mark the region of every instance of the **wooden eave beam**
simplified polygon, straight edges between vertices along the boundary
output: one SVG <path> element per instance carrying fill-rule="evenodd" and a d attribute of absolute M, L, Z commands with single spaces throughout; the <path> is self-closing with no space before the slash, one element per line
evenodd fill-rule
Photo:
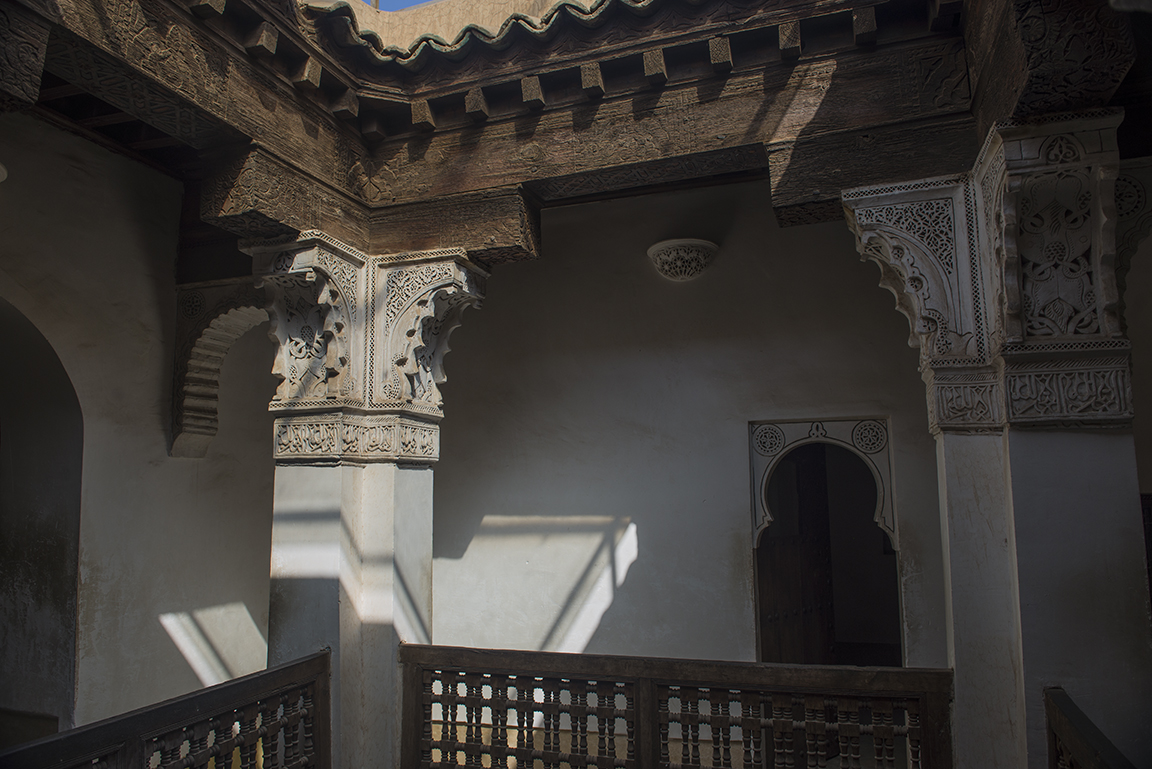
<path fill-rule="evenodd" d="M 356 157 L 366 151 L 353 123 L 343 121 L 329 112 L 325 102 L 300 93 L 287 77 L 246 53 L 241 40 L 228 37 L 219 24 L 202 22 L 176 5 L 158 4 L 147 18 L 149 24 L 130 35 L 119 29 L 88 21 L 103 18 L 102 0 L 76 0 L 74 12 L 65 15 L 52 38 L 45 61 L 45 69 L 124 112 L 193 147 L 204 149 L 259 137 L 260 142 L 281 157 L 289 158 L 306 174 L 349 195 L 362 194 L 357 179 L 329 160 L 334 157 Z M 289 39 L 297 50 L 307 52 L 323 69 L 332 69 L 332 82 L 357 87 L 357 82 L 343 74 L 343 66 L 309 43 L 283 21 L 273 18 L 266 20 L 278 30 L 278 52 Z M 183 50 L 159 63 L 147 55 L 152 46 L 163 44 L 165 32 L 178 25 L 187 32 L 179 37 Z M 246 0 L 228 0 L 229 4 L 242 5 Z M 126 94 L 138 94 L 129 101 Z"/>
<path fill-rule="evenodd" d="M 861 162 L 873 162 L 873 155 L 889 152 L 889 145 L 870 136 L 885 126 L 904 125 L 930 128 L 941 121 L 948 122 L 948 147 L 960 146 L 959 134 L 977 136 L 970 118 L 963 40 L 926 39 L 879 56 L 853 47 L 834 56 L 814 57 L 804 77 L 797 78 L 792 67 L 779 64 L 730 72 L 719 92 L 700 89 L 701 80 L 669 81 L 662 95 L 638 115 L 634 94 L 614 94 L 593 104 L 575 94 L 568 103 L 547 106 L 555 116 L 534 125 L 530 138 L 524 138 L 522 112 L 488 119 L 481 142 L 462 142 L 460 134 L 470 123 L 464 120 L 438 126 L 419 154 L 405 151 L 407 136 L 390 137 L 374 150 L 379 163 L 387 163 L 391 198 L 400 203 L 457 194 L 514 182 L 531 186 L 542 180 L 602 173 L 606 168 L 635 167 L 634 178 L 644 178 L 651 165 L 671 157 L 704 158 L 708 153 L 746 145 L 810 147 L 817 136 L 838 135 L 855 147 Z M 662 138 L 659 143 L 634 143 L 623 146 L 616 139 L 624 129 Z M 684 160 L 691 166 L 689 178 L 712 175 L 710 160 Z M 916 131 L 911 129 L 891 146 L 903 154 Z M 840 167 L 849 151 L 845 149 L 830 167 Z M 806 203 L 802 188 L 787 193 Z M 872 98 L 877 91 L 890 96 L 884 99 Z M 961 168 L 972 164 L 968 155 Z M 809 157 L 798 150 L 797 159 Z"/>

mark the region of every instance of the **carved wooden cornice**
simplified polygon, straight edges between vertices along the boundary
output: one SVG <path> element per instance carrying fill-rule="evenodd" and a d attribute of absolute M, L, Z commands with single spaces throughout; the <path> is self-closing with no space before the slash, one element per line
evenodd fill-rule
<path fill-rule="evenodd" d="M 974 95 L 973 111 L 984 133 L 997 121 L 1009 118 L 1094 108 L 1107 105 L 1135 61 L 1136 53 L 1127 17 L 1102 1 L 1068 0 L 976 0 L 965 7 L 964 36 L 969 49 Z"/>
<path fill-rule="evenodd" d="M 34 13 L 24 6 L 8 0 L 0 0 L 0 111 L 24 109 L 33 105 L 37 101 L 50 29 L 50 23 L 38 13 Z"/>

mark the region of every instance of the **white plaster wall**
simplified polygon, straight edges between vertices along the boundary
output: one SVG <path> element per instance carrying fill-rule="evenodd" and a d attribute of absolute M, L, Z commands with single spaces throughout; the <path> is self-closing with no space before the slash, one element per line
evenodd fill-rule
<path fill-rule="evenodd" d="M 1140 493 L 1152 493 L 1152 237 L 1144 241 L 1132 259 L 1131 268 L 1127 277 L 1127 288 L 1125 292 L 1125 316 L 1128 326 L 1128 334 L 1132 344 L 1132 370 L 1135 417 L 1133 428 L 1137 458 Z"/>
<path fill-rule="evenodd" d="M 1012 484 L 1024 659 L 1030 767 L 1045 767 L 1046 735 L 1042 690 L 1048 686 L 1063 686 L 1071 698 L 1136 766 L 1152 765 L 1152 640 L 1142 524 L 1140 513 L 1132 436 L 1126 432 L 1050 431 L 1013 430 L 1010 434 Z"/>
<path fill-rule="evenodd" d="M 743 660 L 755 659 L 750 492 L 747 423 L 753 420 L 891 415 L 907 665 L 946 666 L 943 581 L 934 444 L 929 434 L 916 351 L 907 347 L 908 327 L 870 265 L 861 264 L 846 226 L 838 223 L 780 230 L 773 222 L 766 183 L 751 183 L 546 210 L 543 215 L 543 259 L 496 269 L 483 310 L 467 314 L 447 360 L 441 461 L 435 472 L 434 642 L 441 644 Z M 644 253 L 653 242 L 669 237 L 705 237 L 723 244 L 713 266 L 695 282 L 676 284 L 659 277 Z"/>
<path fill-rule="evenodd" d="M 166 453 L 174 310 L 173 283 L 181 186 L 172 179 L 24 115 L 0 114 L 0 158 L 10 175 L 0 187 L 0 295 L 19 309 L 50 341 L 76 388 L 85 423 L 81 512 L 76 722 L 84 723 L 199 688 L 202 680 L 159 619 L 169 614 L 176 632 L 198 630 L 229 675 L 259 659 L 266 634 L 272 487 L 271 421 L 265 409 L 274 386 L 268 374 L 272 348 L 260 330 L 241 340 L 225 365 L 221 395 L 221 430 L 205 460 L 171 459 Z"/>

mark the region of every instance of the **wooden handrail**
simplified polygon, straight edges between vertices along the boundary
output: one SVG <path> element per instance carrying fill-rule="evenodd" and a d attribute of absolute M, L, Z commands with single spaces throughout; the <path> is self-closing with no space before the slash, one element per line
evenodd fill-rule
<path fill-rule="evenodd" d="M 1044 699 L 1048 741 L 1048 762 L 1050 769 L 1135 769 L 1134 765 L 1126 758 L 1073 701 L 1062 687 L 1052 687 L 1044 689 Z"/>
<path fill-rule="evenodd" d="M 432 750 L 508 754 L 524 748 L 502 746 L 486 729 L 502 734 L 541 727 L 526 727 L 521 709 L 533 710 L 536 723 L 551 713 L 564 713 L 572 724 L 600 722 L 595 712 L 614 701 L 606 686 L 630 702 L 612 717 L 628 723 L 628 741 L 635 757 L 611 759 L 597 752 L 588 762 L 600 766 L 659 767 L 680 766 L 668 754 L 669 736 L 698 721 L 706 734 L 743 733 L 756 718 L 765 730 L 784 729 L 801 737 L 821 729 L 820 739 L 834 740 L 845 735 L 916 732 L 919 766 L 947 769 L 952 765 L 951 729 L 952 677 L 951 670 L 787 665 L 462 648 L 403 644 L 399 652 L 405 675 L 403 768 L 436 765 Z M 445 748 L 436 733 L 451 730 L 453 721 L 470 736 Z M 557 715 L 552 715 L 552 736 L 541 737 L 553 759 L 560 754 Z M 886 727 L 883 716 L 893 708 L 906 713 L 904 723 Z M 856 726 L 855 708 L 863 708 L 872 721 Z M 516 713 L 520 723 L 501 724 L 508 713 Z M 833 715 L 847 707 L 835 721 L 825 721 L 824 707 Z M 704 703 L 708 713 L 696 714 L 694 699 Z M 444 765 L 456 765 L 456 756 L 439 756 Z M 551 693 L 522 695 L 524 686 Z"/>
<path fill-rule="evenodd" d="M 302 691 L 310 700 L 310 713 L 292 713 L 296 702 L 289 703 L 281 728 L 294 730 L 302 719 L 307 718 L 309 765 L 318 769 L 329 769 L 331 759 L 330 720 L 330 652 L 324 650 L 294 662 L 249 675 L 0 752 L 0 769 L 67 769 L 99 762 L 100 769 L 138 769 L 145 766 L 154 752 L 161 751 L 161 768 L 183 762 L 181 743 L 204 737 L 203 755 L 214 753 L 206 743 L 213 728 L 227 729 L 228 737 L 216 737 L 215 752 L 250 749 L 256 751 L 256 743 L 264 735 L 244 733 L 246 720 L 255 722 L 258 713 L 271 724 L 270 710 L 281 714 L 284 709 L 277 700 Z M 233 724 L 240 719 L 241 733 L 233 737 Z M 174 745 L 176 753 L 165 757 L 162 752 Z M 195 758 L 196 745 L 189 745 L 188 754 Z M 202 765 L 194 761 L 183 766 Z"/>

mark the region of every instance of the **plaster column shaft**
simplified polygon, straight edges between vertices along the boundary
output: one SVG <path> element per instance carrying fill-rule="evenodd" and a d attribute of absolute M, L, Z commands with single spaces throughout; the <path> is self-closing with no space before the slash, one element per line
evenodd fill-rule
<path fill-rule="evenodd" d="M 955 698 L 952 736 L 957 768 L 1023 767 L 1026 761 L 1023 648 L 1020 629 L 1020 593 L 1017 573 L 1010 474 L 1004 436 L 1000 434 L 967 434 L 940 433 L 936 436 L 942 529 L 944 542 L 949 631 L 949 662 L 954 671 Z"/>
<path fill-rule="evenodd" d="M 364 466 L 278 466 L 276 472 L 271 570 L 269 665 L 287 662 L 324 647 L 333 651 L 333 750 L 340 767 L 398 766 L 401 692 L 397 648 L 400 642 L 430 643 L 432 536 L 432 469 L 379 462 Z"/>
<path fill-rule="evenodd" d="M 1133 437 L 1128 431 L 1105 432 L 1012 430 L 1009 440 L 1020 588 L 1030 767 L 1045 768 L 1046 734 L 1042 689 L 1047 686 L 1062 686 L 1082 710 L 1137 767 L 1152 764 L 1152 633 Z"/>

